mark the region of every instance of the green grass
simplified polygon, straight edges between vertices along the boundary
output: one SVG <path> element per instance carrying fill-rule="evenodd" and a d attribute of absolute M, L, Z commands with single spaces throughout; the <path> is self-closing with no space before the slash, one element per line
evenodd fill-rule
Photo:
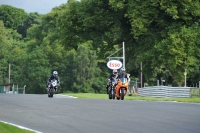
<path fill-rule="evenodd" d="M 125 96 L 124 100 L 139 100 L 154 101 L 172 101 L 183 102 L 187 102 L 200 103 L 200 99 L 199 97 L 183 98 L 162 98 L 146 97 L 141 97 L 136 95 L 128 96 L 129 95 Z M 98 99 L 101 99 L 108 100 L 108 95 L 106 94 L 102 94 L 86 93 L 63 93 L 64 95 L 68 95 L 80 98 Z"/>
<path fill-rule="evenodd" d="M 11 125 L 1 122 L 0 123 L 0 133 L 34 133 L 34 132 L 19 128 L 15 126 Z"/>
<path fill-rule="evenodd" d="M 108 99 L 108 95 L 104 94 L 100 94 L 88 93 L 63 93 L 63 95 L 68 95 L 80 98 L 84 98 L 97 99 Z"/>

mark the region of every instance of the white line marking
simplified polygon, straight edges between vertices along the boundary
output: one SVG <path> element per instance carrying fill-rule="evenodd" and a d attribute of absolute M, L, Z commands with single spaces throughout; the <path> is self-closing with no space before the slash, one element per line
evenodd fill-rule
<path fill-rule="evenodd" d="M 78 98 L 76 97 L 67 95 L 59 94 L 55 94 L 61 96 L 65 96 L 73 98 Z"/>
<path fill-rule="evenodd" d="M 3 121 L 0 121 L 0 122 L 4 122 L 3 123 L 11 125 L 17 127 L 21 129 L 23 129 L 35 132 L 36 133 L 43 133 L 39 131 L 38 131 L 28 128 L 18 125 L 11 123 Z"/>

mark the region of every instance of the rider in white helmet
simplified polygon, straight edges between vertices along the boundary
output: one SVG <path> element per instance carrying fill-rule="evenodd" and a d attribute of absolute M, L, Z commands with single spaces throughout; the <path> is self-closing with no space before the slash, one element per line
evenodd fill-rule
<path fill-rule="evenodd" d="M 58 72 L 57 71 L 53 71 L 53 72 L 49 77 L 47 81 L 47 89 L 48 87 L 48 86 L 51 81 L 51 80 L 56 79 L 58 83 L 58 86 L 60 84 L 60 80 L 58 76 Z"/>
<path fill-rule="evenodd" d="M 119 73 L 118 78 L 123 78 L 121 77 L 127 78 L 128 83 L 130 80 L 129 76 L 131 75 L 127 73 L 126 72 L 125 68 L 121 68 Z"/>

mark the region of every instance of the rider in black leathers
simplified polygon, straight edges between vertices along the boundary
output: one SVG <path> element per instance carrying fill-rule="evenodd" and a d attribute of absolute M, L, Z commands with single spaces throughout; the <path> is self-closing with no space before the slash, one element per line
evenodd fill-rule
<path fill-rule="evenodd" d="M 109 91 L 110 90 L 108 90 L 110 82 L 111 82 L 113 78 L 117 78 L 118 76 L 118 72 L 115 68 L 112 72 L 111 74 L 110 72 L 110 74 L 107 79 L 108 79 L 108 82 L 106 86 L 106 91 L 108 95 Z"/>
<path fill-rule="evenodd" d="M 46 86 L 48 90 L 48 86 L 51 82 L 51 80 L 56 79 L 59 86 L 60 84 L 60 80 L 58 74 L 57 70 L 56 72 L 55 70 L 49 77 L 47 81 L 47 86 Z M 57 91 L 57 88 L 56 89 Z"/>
<path fill-rule="evenodd" d="M 126 72 L 125 68 L 121 68 L 119 73 L 118 76 L 119 80 L 121 78 L 126 78 L 129 83 L 130 83 L 130 76 L 129 78 L 130 74 Z"/>

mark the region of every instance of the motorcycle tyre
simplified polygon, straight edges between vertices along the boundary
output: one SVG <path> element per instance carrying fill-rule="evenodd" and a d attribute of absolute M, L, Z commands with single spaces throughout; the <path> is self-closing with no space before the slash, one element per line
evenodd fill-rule
<path fill-rule="evenodd" d="M 51 96 L 52 98 L 53 96 L 53 90 L 50 92 Z"/>
<path fill-rule="evenodd" d="M 109 94 L 109 98 L 110 100 L 113 99 L 114 101 L 115 97 L 115 94 L 111 95 L 113 94 Z"/>
<path fill-rule="evenodd" d="M 47 92 L 49 98 L 50 97 L 51 97 L 49 89 Z"/>
<path fill-rule="evenodd" d="M 124 88 L 121 88 L 121 91 L 120 96 L 121 100 L 124 100 L 125 92 L 124 94 L 125 90 Z"/>
<path fill-rule="evenodd" d="M 52 99 L 53 95 L 53 90 L 51 88 L 48 93 L 48 97 L 51 97 Z"/>
<path fill-rule="evenodd" d="M 111 90 L 111 98 L 114 99 L 115 99 L 115 94 L 114 90 Z"/>
<path fill-rule="evenodd" d="M 109 99 L 111 100 L 112 99 L 112 95 L 110 91 L 108 94 Z"/>

